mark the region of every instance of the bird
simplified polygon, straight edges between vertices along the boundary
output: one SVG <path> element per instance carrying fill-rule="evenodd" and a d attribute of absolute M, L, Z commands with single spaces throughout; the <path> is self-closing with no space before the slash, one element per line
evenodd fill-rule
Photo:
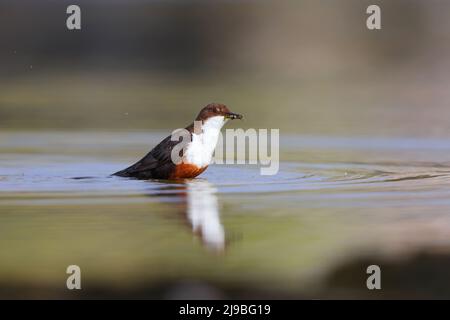
<path fill-rule="evenodd" d="M 228 120 L 243 119 L 243 115 L 231 112 L 226 105 L 219 103 L 210 103 L 201 109 L 194 122 L 189 125 L 185 129 L 189 136 L 188 142 L 179 153 L 180 161 L 173 161 L 172 156 L 172 151 L 181 141 L 178 139 L 173 139 L 172 135 L 168 136 L 157 145 L 140 160 L 134 164 L 123 170 L 114 173 L 113 176 L 132 178 L 143 180 L 157 179 L 168 180 L 191 179 L 196 177 L 206 170 L 212 160 L 212 155 L 217 144 L 221 128 L 223 127 Z"/>

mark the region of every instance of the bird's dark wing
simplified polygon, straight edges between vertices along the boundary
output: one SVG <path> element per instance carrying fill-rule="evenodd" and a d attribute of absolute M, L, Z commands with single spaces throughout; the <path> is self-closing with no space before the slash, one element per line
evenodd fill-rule
<path fill-rule="evenodd" d="M 179 141 L 172 141 L 170 136 L 168 136 L 139 161 L 131 166 L 121 171 L 115 173 L 114 175 L 125 177 L 133 177 L 146 179 L 149 178 L 165 178 L 166 172 L 168 174 L 175 165 L 172 161 L 171 154 L 174 146 L 181 142 Z"/>

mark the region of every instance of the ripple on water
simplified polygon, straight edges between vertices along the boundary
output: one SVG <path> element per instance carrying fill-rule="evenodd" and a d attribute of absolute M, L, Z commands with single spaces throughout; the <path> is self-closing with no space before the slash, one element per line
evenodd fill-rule
<path fill-rule="evenodd" d="M 389 199 L 393 192 L 413 195 L 418 192 L 432 192 L 436 196 L 448 195 L 445 186 L 450 184 L 450 168 L 437 164 L 428 163 L 424 164 L 378 163 L 314 163 L 282 162 L 278 175 L 268 176 L 261 176 L 258 166 L 218 165 L 211 166 L 200 179 L 208 181 L 219 194 L 281 194 L 290 195 L 290 201 L 310 199 L 327 200 L 332 198 L 361 199 L 362 196 L 368 199 L 376 198 Z M 124 165 L 122 164 L 90 161 L 82 158 L 59 158 L 53 162 L 44 162 L 34 161 L 30 155 L 26 160 L 12 165 L 4 160 L 0 177 L 0 198 L 4 201 L 56 201 L 60 202 L 69 201 L 100 201 L 152 201 L 157 196 L 159 201 L 173 201 L 171 195 L 183 192 L 179 183 L 163 181 L 141 181 L 109 176 Z M 39 166 L 30 165 L 39 162 Z"/>

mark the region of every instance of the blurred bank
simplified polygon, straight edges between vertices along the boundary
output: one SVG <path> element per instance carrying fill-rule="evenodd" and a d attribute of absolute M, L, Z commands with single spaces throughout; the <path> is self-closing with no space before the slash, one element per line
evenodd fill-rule
<path fill-rule="evenodd" d="M 66 9 L 71 1 L 0 1 L 0 37 L 2 41 L 0 83 L 0 128 L 5 129 L 28 129 L 167 130 L 186 125 L 201 107 L 212 101 L 219 101 L 246 115 L 245 127 L 279 128 L 284 132 L 311 134 L 448 137 L 450 132 L 448 123 L 450 94 L 447 85 L 450 75 L 450 23 L 448 19 L 450 4 L 442 1 L 376 1 L 382 11 L 382 31 L 368 31 L 365 23 L 367 6 L 375 2 L 355 0 L 338 1 L 108 1 L 77 1 L 82 11 L 82 31 L 70 31 L 65 27 Z"/>

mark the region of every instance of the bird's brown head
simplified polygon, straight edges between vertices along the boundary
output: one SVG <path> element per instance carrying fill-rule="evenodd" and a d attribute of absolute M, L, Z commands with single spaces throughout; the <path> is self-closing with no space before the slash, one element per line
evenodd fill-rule
<path fill-rule="evenodd" d="M 217 103 L 211 103 L 206 106 L 201 110 L 196 119 L 196 121 L 203 121 L 215 116 L 222 116 L 226 119 L 242 119 L 243 117 L 242 115 L 231 112 L 226 105 Z"/>

